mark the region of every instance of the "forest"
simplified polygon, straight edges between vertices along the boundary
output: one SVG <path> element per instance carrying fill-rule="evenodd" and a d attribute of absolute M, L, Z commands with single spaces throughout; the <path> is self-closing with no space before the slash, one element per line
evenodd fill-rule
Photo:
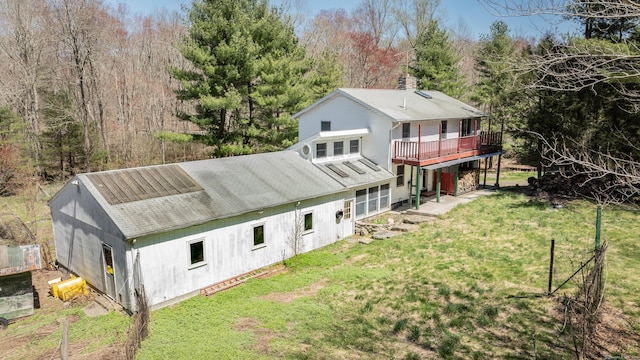
<path fill-rule="evenodd" d="M 398 76 L 406 72 L 418 78 L 418 88 L 437 90 L 481 108 L 491 116 L 484 126 L 500 127 L 507 135 L 506 156 L 546 169 L 556 169 L 590 187 L 591 197 L 603 202 L 637 202 L 640 178 L 638 137 L 640 133 L 640 88 L 639 84 L 640 2 L 607 0 L 523 1 L 479 0 L 490 13 L 507 16 L 553 15 L 578 24 L 583 31 L 575 34 L 541 34 L 540 38 L 514 37 L 506 23 L 498 20 L 476 41 L 463 28 L 454 28 L 440 17 L 440 0 L 363 0 L 351 11 L 331 8 L 309 16 L 292 1 L 275 6 L 266 0 L 196 0 L 178 12 L 158 12 L 148 16 L 132 15 L 124 4 L 114 8 L 101 0 L 0 0 L 0 165 L 0 196 L 16 194 L 30 184 L 66 180 L 77 173 L 279 150 L 297 142 L 297 125 L 292 115 L 338 87 L 395 88 Z"/>

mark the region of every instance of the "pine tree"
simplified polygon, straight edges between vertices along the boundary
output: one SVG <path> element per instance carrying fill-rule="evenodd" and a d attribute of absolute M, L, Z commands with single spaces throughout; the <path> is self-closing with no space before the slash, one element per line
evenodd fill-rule
<path fill-rule="evenodd" d="M 459 58 L 455 53 L 451 45 L 451 41 L 446 30 L 441 28 L 436 20 L 431 20 L 426 31 L 418 35 L 416 43 L 416 64 L 411 73 L 418 79 L 420 89 L 426 89 L 437 90 L 455 98 L 459 98 L 465 93 L 465 82 L 459 67 Z"/>
<path fill-rule="evenodd" d="M 181 52 L 185 58 L 191 62 L 192 68 L 186 69 L 171 68 L 171 74 L 181 81 L 182 87 L 177 91 L 178 99 L 195 103 L 194 113 L 183 113 L 179 115 L 182 119 L 196 124 L 204 131 L 194 135 L 194 139 L 213 147 L 213 156 L 226 156 L 276 150 L 291 144 L 297 135 L 297 126 L 291 115 L 313 101 L 313 89 L 307 85 L 312 64 L 305 57 L 305 51 L 298 43 L 292 27 L 285 24 L 277 9 L 269 8 L 266 0 L 206 0 L 195 2 L 189 16 L 190 27 L 188 36 Z"/>

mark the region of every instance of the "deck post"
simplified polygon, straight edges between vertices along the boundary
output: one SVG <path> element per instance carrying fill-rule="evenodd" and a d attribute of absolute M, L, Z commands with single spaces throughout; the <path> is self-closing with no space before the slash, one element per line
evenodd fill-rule
<path fill-rule="evenodd" d="M 412 200 L 413 182 L 413 164 L 410 169 L 409 186 L 409 196 L 408 203 L 409 209 L 412 205 Z"/>
<path fill-rule="evenodd" d="M 422 169 L 419 165 L 417 168 L 416 175 L 416 200 L 415 209 L 419 211 L 420 205 L 421 185 Z"/>
<path fill-rule="evenodd" d="M 454 185 L 454 196 L 458 197 L 458 186 L 459 168 L 459 164 L 456 164 L 455 172 Z"/>
<path fill-rule="evenodd" d="M 441 180 L 441 168 L 438 168 L 437 171 L 436 191 L 436 200 L 439 204 L 440 200 Z"/>
<path fill-rule="evenodd" d="M 500 151 L 500 153 L 498 156 L 498 161 L 496 173 L 496 180 L 495 187 L 496 189 L 500 187 L 499 183 L 500 173 L 501 161 L 501 157 L 502 153 Z"/>
<path fill-rule="evenodd" d="M 488 169 L 488 157 L 485 157 L 484 177 L 483 184 L 483 188 L 487 189 L 486 188 L 487 171 Z"/>

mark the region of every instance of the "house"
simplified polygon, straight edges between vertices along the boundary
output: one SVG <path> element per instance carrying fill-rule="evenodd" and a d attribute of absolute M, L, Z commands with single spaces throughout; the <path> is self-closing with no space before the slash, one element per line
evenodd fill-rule
<path fill-rule="evenodd" d="M 390 202 L 389 186 L 395 175 L 354 152 L 338 164 L 312 164 L 293 150 L 269 153 L 91 173 L 77 175 L 49 201 L 53 223 L 57 262 L 62 267 L 82 277 L 96 289 L 131 311 L 136 311 L 136 294 L 143 284 L 150 308 L 155 309 L 195 295 L 203 288 L 281 261 L 299 253 L 319 248 L 354 234 L 354 211 L 365 205 L 372 213 L 388 210 Z M 364 190 L 368 193 L 368 204 L 361 204 L 358 197 Z"/>
<path fill-rule="evenodd" d="M 337 162 L 349 157 L 352 151 L 357 153 L 397 175 L 391 189 L 391 204 L 400 205 L 417 198 L 418 193 L 432 193 L 438 196 L 442 193 L 456 195 L 460 192 L 476 189 L 479 183 L 480 160 L 501 154 L 502 133 L 491 130 L 489 122 L 482 131 L 483 120 L 488 116 L 475 108 L 437 91 L 419 91 L 410 87 L 403 89 L 361 89 L 339 88 L 293 116 L 299 120 L 299 143 L 291 148 L 312 162 L 318 164 Z M 369 216 L 365 209 L 356 208 L 356 218 Z M 362 193 L 363 201 L 367 201 L 368 194 Z"/>

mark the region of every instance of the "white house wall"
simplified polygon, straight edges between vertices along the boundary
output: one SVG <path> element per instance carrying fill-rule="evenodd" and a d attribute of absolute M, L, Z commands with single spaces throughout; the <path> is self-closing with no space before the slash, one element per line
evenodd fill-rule
<path fill-rule="evenodd" d="M 370 129 L 370 133 L 361 139 L 361 154 L 388 170 L 390 170 L 389 163 L 390 156 L 389 151 L 389 140 L 390 120 L 381 118 L 381 115 L 341 95 L 337 95 L 304 114 L 299 118 L 299 139 L 305 139 L 320 132 L 321 121 L 331 121 L 331 131 L 349 130 L 366 128 Z"/>
<path fill-rule="evenodd" d="M 129 301 L 125 253 L 126 245 L 120 232 L 80 181 L 77 185 L 70 183 L 50 202 L 51 213 L 53 224 L 56 258 L 57 262 L 65 268 L 80 276 L 99 291 L 107 293 L 105 278 L 105 268 L 102 244 L 108 244 L 112 249 L 113 264 L 116 292 L 115 296 L 125 302 Z"/>
<path fill-rule="evenodd" d="M 293 256 L 293 248 L 288 242 L 294 228 L 296 210 L 302 216 L 309 211 L 313 212 L 313 230 L 303 236 L 300 252 L 305 252 L 325 246 L 352 234 L 344 232 L 352 228 L 343 224 L 343 220 L 336 221 L 336 212 L 344 207 L 344 193 L 302 202 L 296 209 L 296 203 L 269 209 L 264 209 L 262 213 L 255 212 L 232 218 L 219 220 L 203 225 L 146 237 L 133 241 L 131 259 L 135 258 L 139 252 L 140 265 L 147 297 L 152 308 L 162 307 L 181 299 L 195 295 L 202 288 L 281 261 Z M 189 243 L 203 238 L 205 257 L 204 265 L 191 268 Z M 264 224 L 265 246 L 253 248 L 253 227 Z"/>

